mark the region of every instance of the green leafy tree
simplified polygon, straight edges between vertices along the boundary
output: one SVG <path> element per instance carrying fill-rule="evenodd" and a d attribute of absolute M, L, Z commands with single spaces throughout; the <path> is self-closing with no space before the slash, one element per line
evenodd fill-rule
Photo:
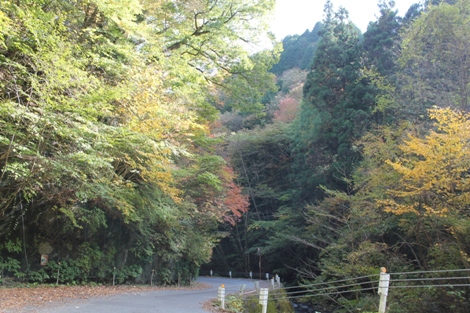
<path fill-rule="evenodd" d="M 234 73 L 225 79 L 223 87 L 219 89 L 216 98 L 222 111 L 229 111 L 238 112 L 244 115 L 252 114 L 258 119 L 264 118 L 265 112 L 265 105 L 262 101 L 264 96 L 268 93 L 276 92 L 278 88 L 275 83 L 275 75 L 269 72 L 271 68 L 279 59 L 280 46 L 276 46 L 273 50 L 265 50 L 254 54 L 249 57 L 251 67 L 249 72 L 244 71 L 242 66 Z"/>
<path fill-rule="evenodd" d="M 214 120 L 216 111 L 209 102 L 212 80 L 220 84 L 235 69 L 246 76 L 252 75 L 253 64 L 240 42 L 253 39 L 254 27 L 263 24 L 262 16 L 270 10 L 272 2 L 245 3 L 225 1 L 182 3 L 175 2 L 126 0 L 112 1 L 27 1 L 4 1 L 0 3 L 0 113 L 0 238 L 6 242 L 22 242 L 20 250 L 1 246 L 2 269 L 7 265 L 19 277 L 38 277 L 38 246 L 47 244 L 53 248 L 50 254 L 51 264 L 40 273 L 51 274 L 61 261 L 65 275 L 61 282 L 75 282 L 93 275 L 104 281 L 114 274 L 122 281 L 128 279 L 146 280 L 154 267 L 160 269 L 164 281 L 188 280 L 210 256 L 218 222 L 234 222 L 246 208 L 246 200 L 235 182 L 235 176 L 214 153 L 217 141 L 209 138 L 209 123 Z M 194 197 L 184 181 L 190 181 L 205 190 Z M 12 259 L 20 260 L 21 268 L 16 267 Z M 214 195 L 214 202 L 206 205 Z"/>
<path fill-rule="evenodd" d="M 435 6 L 431 6 L 414 21 L 404 34 L 402 46 L 402 53 L 399 60 L 401 76 L 399 76 L 403 114 L 416 121 L 421 120 L 427 115 L 426 110 L 435 104 L 445 107 L 450 107 L 462 110 L 468 110 L 468 75 L 469 69 L 466 61 L 469 52 L 467 43 L 469 2 L 462 0 L 453 5 L 445 3 Z"/>

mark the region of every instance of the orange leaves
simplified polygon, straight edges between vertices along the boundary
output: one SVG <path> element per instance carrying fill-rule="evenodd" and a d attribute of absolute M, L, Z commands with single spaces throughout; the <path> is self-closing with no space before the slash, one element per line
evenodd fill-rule
<path fill-rule="evenodd" d="M 235 183 L 236 176 L 232 168 L 227 165 L 224 159 L 218 156 L 210 155 L 203 155 L 195 158 L 196 163 L 192 165 L 189 171 L 182 170 L 179 174 L 184 174 L 180 177 L 181 189 L 184 189 L 184 200 L 191 202 L 195 205 L 191 206 L 196 213 L 203 217 L 202 220 L 206 221 L 227 222 L 234 225 L 244 212 L 248 210 L 249 204 L 247 196 L 242 194 L 242 188 Z"/>
<path fill-rule="evenodd" d="M 219 174 L 223 187 L 220 191 L 218 197 L 221 201 L 216 201 L 218 210 L 219 219 L 220 219 L 233 225 L 238 221 L 242 214 L 248 211 L 249 205 L 248 196 L 242 193 L 242 187 L 234 183 L 235 175 L 232 168 L 228 166 L 223 166 Z"/>
<path fill-rule="evenodd" d="M 228 189 L 226 193 L 226 197 L 224 200 L 224 206 L 229 209 L 230 215 L 225 214 L 224 220 L 234 226 L 236 222 L 242 215 L 242 214 L 247 212 L 249 208 L 248 196 L 242 194 L 242 188 L 231 181 L 227 186 Z"/>
<path fill-rule="evenodd" d="M 233 182 L 235 175 L 232 168 L 224 165 L 223 171 L 225 180 L 224 182 L 225 196 L 223 201 L 223 205 L 225 209 L 223 220 L 233 225 L 234 225 L 242 215 L 244 213 L 248 211 L 249 207 L 249 203 L 247 195 L 242 194 L 242 187 Z"/>

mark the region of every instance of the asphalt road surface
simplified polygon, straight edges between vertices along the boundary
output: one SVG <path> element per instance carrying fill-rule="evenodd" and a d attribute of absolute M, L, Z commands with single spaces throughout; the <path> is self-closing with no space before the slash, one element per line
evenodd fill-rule
<path fill-rule="evenodd" d="M 221 284 L 225 285 L 226 294 L 237 293 L 244 283 L 251 290 L 254 286 L 254 282 L 246 279 L 215 278 L 209 277 L 200 277 L 197 281 L 212 286 L 207 289 L 190 291 L 188 290 L 169 290 L 145 292 L 132 294 L 124 294 L 106 297 L 107 298 L 96 298 L 85 300 L 80 300 L 69 302 L 60 306 L 51 305 L 40 309 L 36 308 L 29 312 L 46 313 L 143 313 L 151 312 L 180 313 L 209 313 L 202 308 L 202 304 L 208 300 L 217 298 L 217 292 L 218 288 Z"/>

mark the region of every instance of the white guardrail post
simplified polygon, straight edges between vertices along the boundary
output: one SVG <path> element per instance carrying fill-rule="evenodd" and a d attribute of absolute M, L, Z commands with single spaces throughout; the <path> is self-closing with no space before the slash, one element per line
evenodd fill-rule
<path fill-rule="evenodd" d="M 278 288 L 282 287 L 281 286 L 280 282 L 280 278 L 278 274 L 276 274 L 275 278 Z"/>
<path fill-rule="evenodd" d="M 268 294 L 268 288 L 260 288 L 259 304 L 263 305 L 262 306 L 262 313 L 266 313 L 267 312 Z"/>
<path fill-rule="evenodd" d="M 380 276 L 378 293 L 380 296 L 379 313 L 385 313 L 386 309 L 386 302 L 388 294 L 388 290 L 390 279 L 390 274 L 386 274 L 386 269 L 387 268 L 383 267 L 381 269 Z"/>
<path fill-rule="evenodd" d="M 218 299 L 221 304 L 221 308 L 224 309 L 225 309 L 225 287 L 222 283 L 222 285 L 218 287 Z"/>
<path fill-rule="evenodd" d="M 239 294 L 242 295 L 246 287 L 246 284 L 242 284 L 240 288 Z"/>

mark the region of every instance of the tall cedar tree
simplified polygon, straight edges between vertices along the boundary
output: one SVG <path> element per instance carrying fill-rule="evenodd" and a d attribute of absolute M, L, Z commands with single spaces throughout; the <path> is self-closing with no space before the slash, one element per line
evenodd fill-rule
<path fill-rule="evenodd" d="M 397 56 L 396 45 L 399 38 L 399 31 L 401 27 L 401 19 L 397 14 L 397 10 L 394 10 L 394 2 L 388 2 L 381 0 L 379 4 L 380 15 L 377 21 L 369 23 L 368 29 L 364 35 L 364 48 L 368 63 L 373 66 L 379 74 L 387 76 L 393 74 L 396 65 L 395 61 Z"/>
<path fill-rule="evenodd" d="M 344 188 L 343 179 L 349 175 L 353 166 L 360 158 L 359 152 L 354 149 L 352 143 L 362 135 L 369 125 L 369 118 L 374 99 L 366 80 L 361 77 L 361 47 L 359 30 L 348 20 L 348 13 L 343 7 L 334 13 L 331 2 L 327 1 L 325 8 L 324 28 L 321 33 L 322 37 L 314 56 L 312 67 L 304 87 L 304 101 L 301 107 L 300 116 L 296 122 L 295 137 L 295 164 L 297 171 L 300 195 L 303 200 L 307 200 L 316 195 L 314 191 L 317 185 L 324 184 L 334 187 Z"/>

